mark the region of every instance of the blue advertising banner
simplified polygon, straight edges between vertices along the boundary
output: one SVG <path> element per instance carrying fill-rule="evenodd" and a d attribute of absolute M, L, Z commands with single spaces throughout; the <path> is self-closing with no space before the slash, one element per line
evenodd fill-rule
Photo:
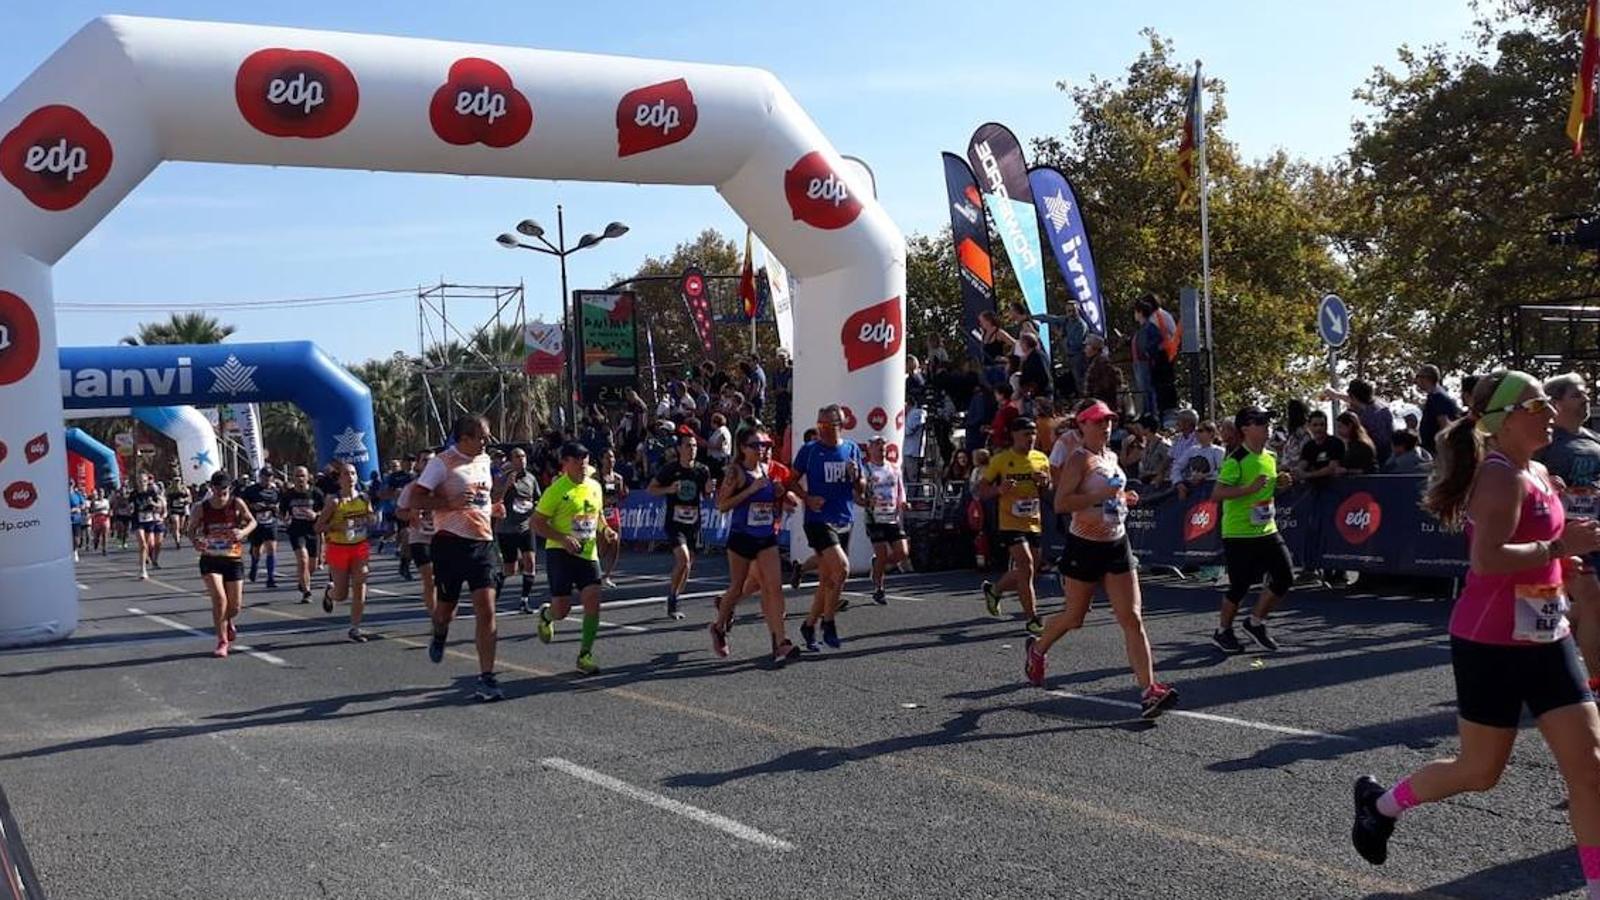
<path fill-rule="evenodd" d="M 1277 495 L 1278 529 L 1298 567 L 1457 578 L 1467 570 L 1467 549 L 1463 534 L 1446 531 L 1417 504 L 1425 479 L 1419 476 L 1363 476 L 1339 478 L 1321 486 L 1297 485 Z M 1141 496 L 1141 503 L 1129 511 L 1127 523 L 1130 543 L 1142 564 L 1178 567 L 1221 563 L 1220 506 L 1210 498 L 1211 486 L 1207 483 L 1181 499 L 1172 489 Z"/>
<path fill-rule="evenodd" d="M 1047 311 L 1038 217 L 1033 208 L 1033 199 L 1023 152 L 1014 134 L 1006 126 L 990 122 L 977 129 L 969 143 L 968 158 L 1031 313 L 1039 316 Z M 1042 348 L 1048 357 L 1048 345 Z"/>
<path fill-rule="evenodd" d="M 1052 167 L 1041 166 L 1029 169 L 1028 176 L 1035 207 L 1063 278 L 1074 298 L 1081 316 L 1091 331 L 1104 336 L 1106 332 L 1105 314 L 1090 245 L 1090 236 L 1072 185 L 1063 173 Z"/>
<path fill-rule="evenodd" d="M 665 498 L 652 496 L 643 491 L 636 491 L 629 494 L 620 507 L 621 526 L 619 530 L 623 542 L 640 542 L 665 541 Z M 718 512 L 711 500 L 703 500 L 701 505 L 702 521 L 701 537 L 703 548 L 714 549 L 725 546 L 731 522 L 731 514 Z M 789 546 L 789 527 L 791 515 L 786 515 L 778 535 L 780 548 Z"/>

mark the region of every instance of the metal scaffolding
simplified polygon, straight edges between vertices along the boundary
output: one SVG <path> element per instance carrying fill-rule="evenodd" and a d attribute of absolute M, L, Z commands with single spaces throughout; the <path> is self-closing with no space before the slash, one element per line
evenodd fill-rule
<path fill-rule="evenodd" d="M 499 427 L 495 434 L 507 434 L 508 388 L 527 378 L 523 373 L 520 347 L 526 322 L 525 285 L 469 285 L 440 281 L 437 285 L 417 288 L 417 356 L 413 364 L 423 400 L 422 418 L 434 428 L 439 444 L 447 439 L 451 420 L 461 414 L 483 414 Z M 494 377 L 495 391 L 487 409 L 470 409 L 457 396 L 457 384 L 464 378 Z"/>

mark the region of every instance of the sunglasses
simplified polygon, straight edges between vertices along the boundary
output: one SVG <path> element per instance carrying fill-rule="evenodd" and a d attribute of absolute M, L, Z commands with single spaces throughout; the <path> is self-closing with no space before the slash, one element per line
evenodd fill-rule
<path fill-rule="evenodd" d="M 743 446 L 753 449 L 769 449 L 774 446 L 773 441 L 752 441 L 747 443 Z"/>
<path fill-rule="evenodd" d="M 1488 410 L 1486 414 L 1501 413 L 1509 413 L 1520 409 L 1525 412 L 1534 413 L 1554 410 L 1553 402 L 1546 396 L 1537 396 L 1495 409 Z"/>

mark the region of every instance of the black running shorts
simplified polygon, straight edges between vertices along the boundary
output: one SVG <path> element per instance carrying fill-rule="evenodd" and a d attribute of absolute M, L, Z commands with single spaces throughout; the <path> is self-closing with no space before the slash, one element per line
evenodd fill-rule
<path fill-rule="evenodd" d="M 219 575 L 225 583 L 242 581 L 244 576 L 244 565 L 242 559 L 231 557 L 216 557 L 201 555 L 198 565 L 201 575 Z"/>
<path fill-rule="evenodd" d="M 549 588 L 552 597 L 568 597 L 589 587 L 600 584 L 602 577 L 598 561 L 572 555 L 564 550 L 546 548 L 546 565 Z"/>
<path fill-rule="evenodd" d="M 458 604 L 464 585 L 470 593 L 492 587 L 498 566 L 493 541 L 464 538 L 447 532 L 437 532 L 433 538 L 431 548 L 438 602 Z"/>
<path fill-rule="evenodd" d="M 1108 575 L 1123 575 L 1135 570 L 1136 562 L 1126 536 L 1113 541 L 1098 541 L 1074 535 L 1069 532 L 1059 564 L 1060 573 L 1066 578 L 1083 583 L 1098 584 Z"/>
<path fill-rule="evenodd" d="M 1464 720 L 1489 727 L 1512 729 L 1517 727 L 1525 706 L 1535 719 L 1549 711 L 1596 699 L 1588 687 L 1584 668 L 1572 636 L 1549 644 L 1499 645 L 1481 643 L 1451 636 L 1452 667 L 1456 684 L 1459 716 Z"/>
<path fill-rule="evenodd" d="M 756 536 L 736 531 L 730 531 L 726 546 L 728 551 L 748 560 L 754 561 L 764 550 L 777 548 L 777 535 Z"/>
<path fill-rule="evenodd" d="M 1223 538 L 1223 544 L 1225 561 L 1229 584 L 1225 594 L 1226 599 L 1236 604 L 1242 601 L 1256 583 L 1261 582 L 1269 592 L 1281 599 L 1287 594 L 1293 582 L 1293 561 L 1280 533 L 1273 533 L 1257 537 Z"/>

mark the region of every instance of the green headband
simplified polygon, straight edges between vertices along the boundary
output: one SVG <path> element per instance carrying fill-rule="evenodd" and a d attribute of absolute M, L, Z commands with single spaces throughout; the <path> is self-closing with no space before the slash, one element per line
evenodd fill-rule
<path fill-rule="evenodd" d="M 1497 433 L 1504 424 L 1509 412 L 1508 408 L 1514 406 L 1525 391 L 1531 387 L 1542 392 L 1542 383 L 1532 376 L 1521 371 L 1511 370 L 1506 372 L 1490 399 L 1483 414 L 1476 423 L 1476 427 L 1479 432 L 1492 435 Z"/>

